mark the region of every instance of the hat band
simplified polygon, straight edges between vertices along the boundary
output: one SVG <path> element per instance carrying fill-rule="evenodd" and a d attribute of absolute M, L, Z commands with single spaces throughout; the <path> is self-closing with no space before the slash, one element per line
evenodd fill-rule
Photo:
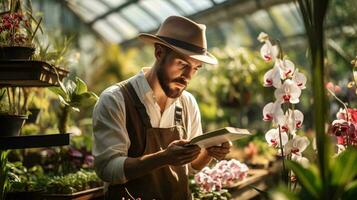
<path fill-rule="evenodd" d="M 170 44 L 184 49 L 187 50 L 200 54 L 203 54 L 207 52 L 206 48 L 204 48 L 188 43 L 184 41 L 171 38 L 163 36 L 158 36 L 157 34 L 157 38 L 158 37 L 166 42 Z"/>

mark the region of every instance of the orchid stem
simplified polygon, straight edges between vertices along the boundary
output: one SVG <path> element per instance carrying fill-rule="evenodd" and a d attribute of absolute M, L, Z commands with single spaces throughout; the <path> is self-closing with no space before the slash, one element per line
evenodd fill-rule
<path fill-rule="evenodd" d="M 282 158 L 283 170 L 283 179 L 287 184 L 286 172 L 285 163 L 284 159 L 285 160 L 283 148 L 281 135 L 280 124 L 278 127 L 279 133 L 280 147 L 281 151 L 281 155 L 283 159 Z"/>

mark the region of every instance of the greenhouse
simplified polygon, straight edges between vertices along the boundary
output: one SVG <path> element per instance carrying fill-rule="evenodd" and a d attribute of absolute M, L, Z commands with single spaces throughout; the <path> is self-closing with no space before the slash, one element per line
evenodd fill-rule
<path fill-rule="evenodd" d="M 0 9 L 0 200 L 144 200 L 148 199 L 177 200 L 229 200 L 261 199 L 284 200 L 305 199 L 318 200 L 352 200 L 357 198 L 357 7 L 356 0 L 1 0 Z"/>

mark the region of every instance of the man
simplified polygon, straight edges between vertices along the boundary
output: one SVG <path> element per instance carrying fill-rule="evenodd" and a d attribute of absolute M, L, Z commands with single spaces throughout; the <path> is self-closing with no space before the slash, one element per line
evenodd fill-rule
<path fill-rule="evenodd" d="M 93 113 L 94 139 L 93 154 L 95 158 L 95 168 L 98 176 L 110 184 L 106 193 L 106 199 L 138 198 L 145 199 L 190 199 L 191 195 L 188 186 L 188 170 L 201 170 L 212 158 L 221 159 L 229 152 L 230 145 L 226 143 L 219 146 L 201 150 L 197 145 L 186 145 L 190 139 L 202 133 L 199 108 L 193 96 L 185 90 L 189 82 L 203 63 L 217 64 L 216 58 L 206 51 L 207 47 L 205 33 L 205 26 L 194 22 L 186 18 L 178 16 L 170 16 L 162 23 L 156 35 L 146 34 L 140 34 L 139 38 L 154 45 L 155 50 L 154 55 L 156 60 L 151 68 L 144 69 L 138 74 L 128 80 L 107 88 L 101 95 Z"/>

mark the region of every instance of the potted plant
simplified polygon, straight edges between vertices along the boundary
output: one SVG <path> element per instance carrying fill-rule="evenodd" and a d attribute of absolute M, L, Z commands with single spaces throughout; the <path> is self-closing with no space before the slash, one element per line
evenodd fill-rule
<path fill-rule="evenodd" d="M 23 59 L 28 59 L 34 54 L 35 48 L 33 42 L 36 33 L 40 28 L 41 18 L 38 22 L 32 15 L 32 6 L 30 1 L 28 10 L 23 10 L 21 4 L 21 0 L 6 0 L 8 1 L 3 1 L 1 7 L 3 11 L 0 15 L 0 60 Z"/>
<path fill-rule="evenodd" d="M 28 96 L 27 92 L 20 87 L 16 88 L 12 88 L 2 88 L 0 91 L 0 102 L 1 106 L 0 111 L 0 130 L 1 134 L 0 137 L 16 136 L 19 135 L 21 129 L 24 123 L 27 118 L 27 102 Z"/>
<path fill-rule="evenodd" d="M 62 83 L 59 79 L 60 87 L 50 87 L 49 89 L 56 94 L 57 94 L 60 101 L 63 104 L 62 111 L 59 118 L 58 127 L 60 133 L 67 133 L 67 124 L 69 113 L 71 109 L 78 112 L 80 111 L 79 108 L 81 106 L 90 106 L 95 104 L 98 99 L 98 97 L 95 93 L 88 91 L 86 83 L 77 76 L 74 81 L 69 79 Z"/>

